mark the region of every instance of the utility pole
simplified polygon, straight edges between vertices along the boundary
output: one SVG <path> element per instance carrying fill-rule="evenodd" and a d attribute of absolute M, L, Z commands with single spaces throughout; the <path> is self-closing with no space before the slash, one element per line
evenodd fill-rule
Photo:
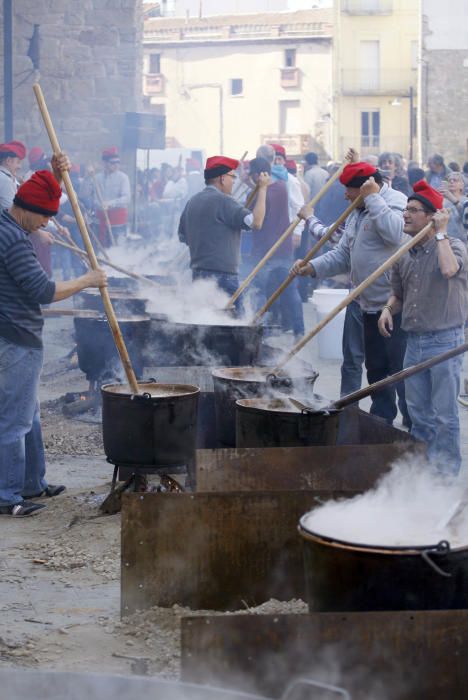
<path fill-rule="evenodd" d="M 4 75 L 4 141 L 7 142 L 13 140 L 13 53 L 12 30 L 12 0 L 3 0 L 3 39 L 4 47 L 3 51 Z"/>

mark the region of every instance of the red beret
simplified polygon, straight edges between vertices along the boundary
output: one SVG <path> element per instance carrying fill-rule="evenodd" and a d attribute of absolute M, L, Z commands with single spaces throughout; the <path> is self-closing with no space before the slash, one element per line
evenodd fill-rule
<path fill-rule="evenodd" d="M 222 156 L 214 156 L 207 159 L 204 172 L 205 179 L 211 179 L 227 173 L 238 168 L 239 164 L 238 160 Z"/>
<path fill-rule="evenodd" d="M 107 148 L 102 151 L 102 160 L 118 159 L 120 158 L 118 150 L 116 146 L 112 146 L 112 147 Z"/>
<path fill-rule="evenodd" d="M 22 142 L 13 140 L 15 141 L 0 144 L 0 157 L 6 157 L 10 156 L 13 157 L 17 157 L 21 160 L 25 159 L 26 153 L 26 148 Z"/>
<path fill-rule="evenodd" d="M 286 151 L 284 147 L 282 145 L 278 144 L 270 144 L 274 149 L 276 155 L 282 156 L 285 160 L 286 158 Z"/>
<path fill-rule="evenodd" d="M 433 188 L 423 179 L 413 184 L 413 193 L 408 198 L 408 200 L 415 199 L 419 201 L 433 211 L 435 211 L 442 208 L 444 198 L 441 193 Z"/>
<path fill-rule="evenodd" d="M 44 151 L 39 147 L 36 146 L 31 148 L 28 155 L 28 159 L 31 166 L 39 162 L 45 155 Z"/>
<path fill-rule="evenodd" d="M 46 170 L 41 170 L 34 173 L 31 178 L 21 185 L 18 190 L 14 199 L 14 204 L 23 209 L 48 216 L 53 216 L 58 213 L 62 191 L 57 181 L 52 173 Z"/>
<path fill-rule="evenodd" d="M 342 173 L 339 178 L 340 182 L 345 186 L 358 187 L 367 179 L 377 173 L 376 168 L 365 162 L 359 162 L 346 165 Z M 362 181 L 358 184 L 350 183 L 357 178 L 362 179 Z"/>

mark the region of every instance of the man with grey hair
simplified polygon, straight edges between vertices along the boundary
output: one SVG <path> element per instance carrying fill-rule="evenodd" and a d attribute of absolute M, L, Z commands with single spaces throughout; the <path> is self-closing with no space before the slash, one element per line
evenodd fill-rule
<path fill-rule="evenodd" d="M 438 190 L 444 195 L 444 206 L 449 213 L 449 217 L 447 228 L 447 232 L 449 236 L 462 240 L 466 245 L 467 241 L 468 221 L 468 199 L 464 194 L 464 179 L 462 173 L 458 172 L 451 172 L 441 184 Z"/>

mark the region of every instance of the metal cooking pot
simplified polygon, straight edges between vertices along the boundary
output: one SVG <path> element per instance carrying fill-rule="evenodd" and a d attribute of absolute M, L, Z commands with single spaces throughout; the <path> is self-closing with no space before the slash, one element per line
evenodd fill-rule
<path fill-rule="evenodd" d="M 16 669 L 0 670 L 0 681 L 4 696 L 16 700 L 65 700 L 83 700 L 87 698 L 91 700 L 139 700 L 144 698 L 148 700 L 266 700 L 266 698 L 242 692 L 193 684 L 148 678 L 86 673 L 78 673 Z M 298 697 L 297 691 L 307 689 L 307 695 L 303 694 L 299 697 L 311 699 L 325 697 L 322 693 L 326 691 L 329 698 L 332 694 L 347 700 L 351 700 L 350 696 L 344 689 L 307 679 L 297 679 L 288 686 L 281 700 L 292 700 Z"/>
<path fill-rule="evenodd" d="M 125 291 L 117 290 L 109 290 L 109 294 L 115 313 L 119 315 L 140 315 L 145 314 L 147 300 Z M 99 290 L 89 289 L 82 292 L 78 295 L 82 308 L 91 309 L 104 313 L 104 308 L 101 295 Z"/>
<path fill-rule="evenodd" d="M 447 540 L 424 546 L 394 547 L 357 544 L 330 538 L 323 534 L 311 531 L 305 524 L 306 514 L 300 519 L 299 532 L 304 540 L 304 560 L 309 610 L 324 612 L 359 611 L 468 609 L 468 546 L 451 549 Z"/>
<path fill-rule="evenodd" d="M 107 276 L 107 279 L 110 292 L 117 290 L 128 292 L 132 293 L 137 291 L 139 287 L 139 282 L 134 278 L 127 276 Z"/>
<path fill-rule="evenodd" d="M 100 381 L 104 379 L 117 378 L 122 374 L 122 369 L 112 333 L 106 318 L 91 318 L 78 316 L 74 318 L 75 337 L 76 341 L 79 367 L 86 374 L 88 381 Z M 119 319 L 119 324 L 136 376 L 140 377 L 143 373 L 144 363 L 144 350 L 148 339 L 150 328 L 150 321 L 149 317 L 142 316 L 129 319 Z"/>
<path fill-rule="evenodd" d="M 195 365 L 212 366 L 218 364 L 224 364 L 234 366 L 255 364 L 259 353 L 263 332 L 262 326 L 239 325 L 215 325 L 180 323 L 173 323 L 174 333 L 175 349 L 180 365 Z"/>
<path fill-rule="evenodd" d="M 234 447 L 236 443 L 236 401 L 241 399 L 291 394 L 309 397 L 313 395 L 313 388 L 318 375 L 307 363 L 297 362 L 289 373 L 284 371 L 275 375 L 271 374 L 271 367 L 228 367 L 216 369 L 212 372 L 214 386 L 217 436 L 220 445 L 224 447 Z"/>
<path fill-rule="evenodd" d="M 141 393 L 132 395 L 127 385 L 109 384 L 101 386 L 102 402 L 102 418 L 104 449 L 106 455 L 110 461 L 121 466 L 129 465 L 152 466 L 172 466 L 187 465 L 194 457 L 196 444 L 197 414 L 200 390 L 197 386 L 181 384 L 161 384 L 154 382 L 144 382 L 137 384 Z"/>

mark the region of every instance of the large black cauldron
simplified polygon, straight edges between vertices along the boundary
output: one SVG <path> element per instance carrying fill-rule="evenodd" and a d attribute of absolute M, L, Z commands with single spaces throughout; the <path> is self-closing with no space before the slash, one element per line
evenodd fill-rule
<path fill-rule="evenodd" d="M 116 291 L 120 291 L 133 293 L 138 291 L 139 283 L 137 279 L 127 276 L 111 276 L 107 275 L 107 280 L 110 293 Z"/>
<path fill-rule="evenodd" d="M 282 447 L 335 445 L 337 441 L 340 411 L 335 409 L 324 411 L 319 410 L 311 412 L 300 411 L 287 399 L 276 399 L 260 398 L 258 399 L 244 399 L 236 401 L 236 447 Z M 306 404 L 311 398 L 302 399 Z"/>
<path fill-rule="evenodd" d="M 212 373 L 215 395 L 216 427 L 219 444 L 224 447 L 234 447 L 236 443 L 236 401 L 240 399 L 281 395 L 308 396 L 312 395 L 314 384 L 318 375 L 312 368 L 304 363 L 297 362 L 291 373 L 282 371 L 273 376 L 269 367 L 227 367 L 215 369 Z"/>
<path fill-rule="evenodd" d="M 3 690 L 4 697 L 13 700 L 65 700 L 83 700 L 87 698 L 91 700 L 98 698 L 102 700 L 170 700 L 266 700 L 256 695 L 188 683 L 182 683 L 154 678 L 144 678 L 132 676 L 28 670 L 24 669 L 2 669 L 0 673 L 0 683 Z"/>
<path fill-rule="evenodd" d="M 99 381 L 118 377 L 122 372 L 120 361 L 111 329 L 106 318 L 90 318 L 78 316 L 74 318 L 75 337 L 76 341 L 79 367 L 86 374 L 88 381 Z M 129 319 L 119 319 L 119 326 L 137 378 L 142 376 L 144 365 L 144 351 L 148 338 L 150 327 L 150 317 L 136 317 Z"/>
<path fill-rule="evenodd" d="M 373 546 L 335 540 L 309 530 L 305 522 L 306 516 L 300 519 L 299 531 L 304 540 L 304 558 L 309 610 L 324 612 L 359 611 L 468 609 L 468 545 L 451 550 L 448 542 L 444 541 L 425 546 L 401 547 Z"/>
<path fill-rule="evenodd" d="M 112 305 L 116 314 L 121 315 L 141 315 L 145 313 L 147 300 L 124 290 L 109 290 L 109 294 Z M 77 295 L 81 308 L 91 309 L 104 313 L 104 308 L 102 298 L 99 290 L 88 289 Z"/>
<path fill-rule="evenodd" d="M 263 326 L 218 324 L 212 325 L 204 324 L 172 323 L 174 347 L 178 358 L 178 364 L 184 366 L 200 365 L 204 366 L 223 365 L 235 366 L 256 364 L 263 335 Z"/>
<path fill-rule="evenodd" d="M 138 383 L 140 394 L 132 395 L 127 385 L 109 384 L 101 386 L 103 409 L 102 415 L 104 451 L 110 461 L 121 466 L 129 465 L 156 466 L 186 465 L 194 458 L 196 441 L 198 400 L 200 391 L 197 386 L 180 384 L 159 384 L 154 382 Z"/>

